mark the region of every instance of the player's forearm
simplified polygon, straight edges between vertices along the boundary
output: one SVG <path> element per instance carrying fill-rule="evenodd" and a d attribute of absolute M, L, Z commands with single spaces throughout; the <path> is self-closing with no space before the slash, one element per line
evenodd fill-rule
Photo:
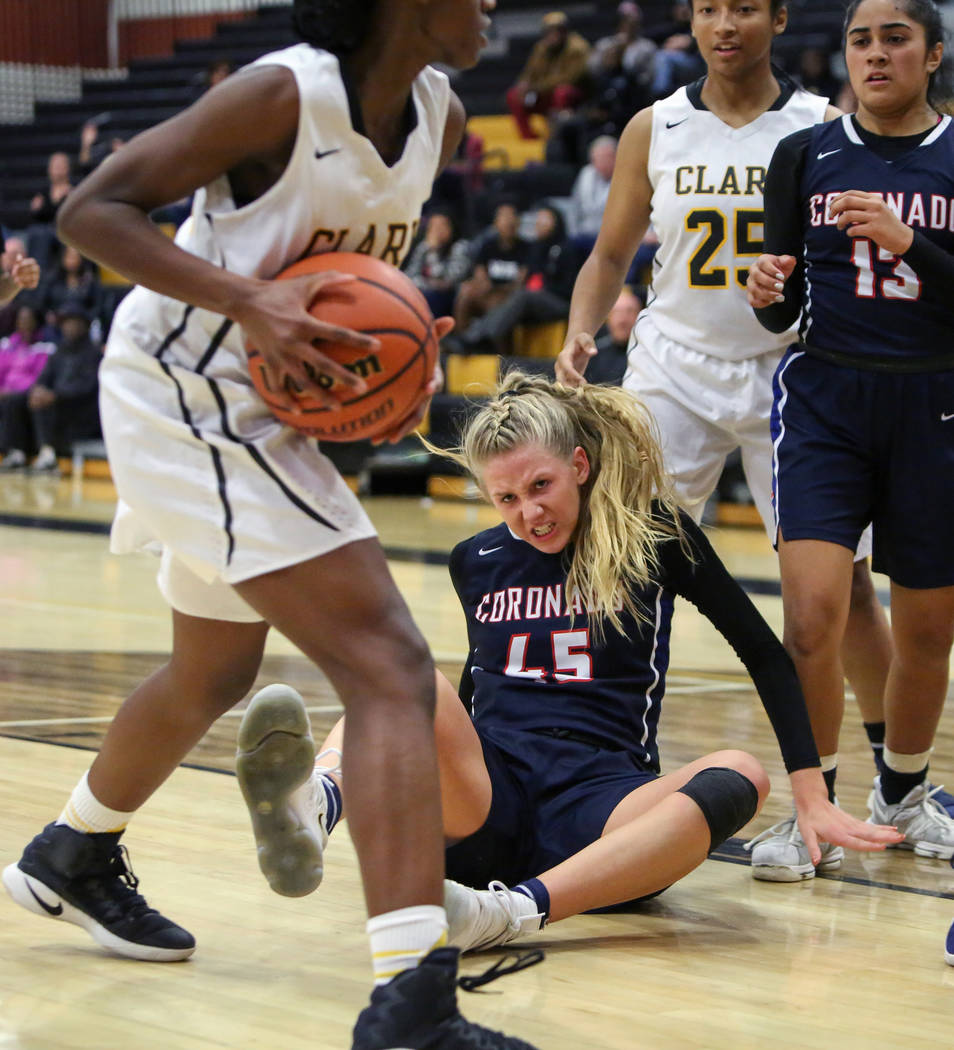
<path fill-rule="evenodd" d="M 579 333 L 594 334 L 603 323 L 621 291 L 626 274 L 629 265 L 593 251 L 580 270 L 574 286 L 568 322 L 567 342 Z"/>
<path fill-rule="evenodd" d="M 58 224 L 60 238 L 75 247 L 84 255 L 118 272 L 134 283 L 143 285 L 159 293 L 232 318 L 250 294 L 256 282 L 213 264 L 180 248 L 157 227 L 142 210 L 133 205 L 97 198 L 88 198 L 78 205 L 63 206 Z"/>

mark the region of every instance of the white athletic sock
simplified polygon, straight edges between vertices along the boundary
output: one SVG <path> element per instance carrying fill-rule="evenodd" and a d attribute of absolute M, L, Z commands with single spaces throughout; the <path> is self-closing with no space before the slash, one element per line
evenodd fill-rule
<path fill-rule="evenodd" d="M 79 832 L 90 833 L 116 832 L 125 829 L 134 812 L 123 812 L 111 809 L 101 804 L 92 793 L 88 785 L 88 773 L 85 773 L 77 785 L 56 823 L 66 825 Z"/>
<path fill-rule="evenodd" d="M 372 917 L 367 921 L 366 929 L 370 939 L 375 985 L 385 984 L 402 971 L 416 967 L 420 960 L 432 950 L 446 945 L 448 924 L 444 908 L 439 906 L 414 906 Z"/>
<path fill-rule="evenodd" d="M 883 761 L 887 767 L 897 773 L 910 774 L 919 773 L 927 768 L 933 748 L 921 753 L 913 754 L 903 754 L 895 752 L 885 746 L 883 752 Z"/>

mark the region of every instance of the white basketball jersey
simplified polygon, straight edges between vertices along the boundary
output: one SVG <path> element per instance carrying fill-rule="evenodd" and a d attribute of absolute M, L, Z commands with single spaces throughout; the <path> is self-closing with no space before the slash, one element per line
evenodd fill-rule
<path fill-rule="evenodd" d="M 647 309 L 659 331 L 670 339 L 696 351 L 729 360 L 741 360 L 789 345 L 795 331 L 771 334 L 759 324 L 747 302 L 745 289 L 748 267 L 763 249 L 763 181 L 777 142 L 786 135 L 823 121 L 828 100 L 804 91 L 780 75 L 782 93 L 773 107 L 742 128 L 732 128 L 703 106 L 700 95 L 703 80 L 683 88 L 653 105 L 648 171 L 652 186 L 651 223 L 661 242 L 654 259 L 651 295 Z"/>
<path fill-rule="evenodd" d="M 349 100 L 336 56 L 303 43 L 261 57 L 253 65 L 282 65 L 294 72 L 300 99 L 298 130 L 291 158 L 280 179 L 256 200 L 237 209 L 226 175 L 195 192 L 192 213 L 177 233 L 176 243 L 185 250 L 239 274 L 268 279 L 302 257 L 334 250 L 362 252 L 399 265 L 410 248 L 425 201 L 429 198 L 441 155 L 450 95 L 447 76 L 431 67 L 425 68 L 414 82 L 412 96 L 417 120 L 400 158 L 389 167 L 369 139 L 355 129 Z M 142 350 L 193 370 L 249 384 L 241 331 L 219 314 L 193 307 L 139 286 L 120 303 L 113 326 Z"/>

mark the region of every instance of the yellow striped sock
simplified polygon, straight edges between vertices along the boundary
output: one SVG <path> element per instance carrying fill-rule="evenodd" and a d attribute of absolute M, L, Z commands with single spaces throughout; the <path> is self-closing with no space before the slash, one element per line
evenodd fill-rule
<path fill-rule="evenodd" d="M 447 922 L 444 907 L 424 905 L 397 910 L 370 918 L 367 923 L 367 931 L 370 938 L 375 985 L 387 983 L 399 973 L 416 966 L 424 956 L 436 948 L 445 946 L 447 942 Z"/>

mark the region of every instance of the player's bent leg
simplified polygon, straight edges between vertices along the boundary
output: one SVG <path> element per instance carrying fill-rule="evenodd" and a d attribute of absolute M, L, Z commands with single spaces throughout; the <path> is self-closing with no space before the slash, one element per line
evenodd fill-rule
<path fill-rule="evenodd" d="M 263 624 L 235 623 L 183 615 L 173 611 L 174 647 L 170 661 L 139 687 L 121 707 L 88 774 L 75 789 L 60 820 L 47 826 L 26 848 L 20 861 L 4 870 L 2 883 L 16 902 L 36 914 L 67 921 L 84 928 L 102 946 L 126 957 L 151 961 L 173 961 L 190 956 L 196 947 L 192 935 L 150 907 L 138 891 L 138 880 L 129 866 L 128 854 L 119 841 L 129 817 L 173 771 L 218 715 L 232 707 L 250 688 L 258 668 L 267 630 Z"/>
<path fill-rule="evenodd" d="M 347 772 L 349 824 L 361 867 L 371 917 L 410 907 L 439 905 L 442 898 L 443 846 L 437 765 L 433 726 L 434 668 L 427 648 L 391 578 L 380 544 L 375 540 L 359 540 L 299 564 L 239 584 L 237 588 L 246 601 L 325 671 L 346 709 L 343 767 Z"/>
<path fill-rule="evenodd" d="M 307 712 L 301 696 L 289 686 L 276 684 L 259 691 L 249 704 L 239 728 L 236 767 L 237 780 L 249 810 L 256 843 L 259 866 L 274 892 L 295 898 L 313 892 L 322 880 L 324 851 L 328 839 L 329 801 L 331 796 L 315 767 L 316 755 Z"/>
<path fill-rule="evenodd" d="M 495 947 L 537 932 L 547 919 L 553 922 L 587 911 L 607 907 L 654 894 L 682 878 L 704 861 L 711 848 L 752 820 L 768 791 L 768 780 L 758 761 L 744 752 L 726 751 L 701 759 L 672 774 L 636 788 L 617 805 L 600 838 L 548 871 L 511 889 L 495 881 L 483 892 L 449 882 L 445 883 L 445 906 L 448 918 L 450 943 L 466 951 Z M 709 760 L 723 758 L 732 765 L 713 765 Z"/>

